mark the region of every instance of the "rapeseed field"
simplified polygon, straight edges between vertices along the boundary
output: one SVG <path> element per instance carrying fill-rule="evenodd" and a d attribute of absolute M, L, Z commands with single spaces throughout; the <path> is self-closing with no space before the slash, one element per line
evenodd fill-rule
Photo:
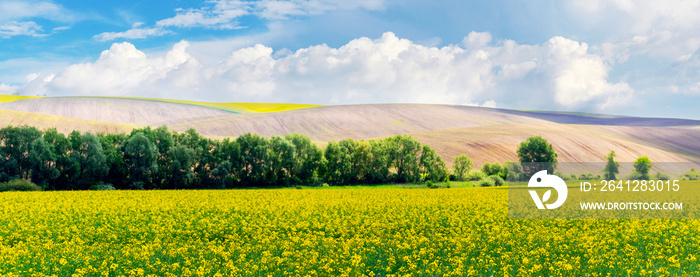
<path fill-rule="evenodd" d="M 507 218 L 507 190 L 494 188 L 410 189 L 378 188 L 374 189 L 304 189 L 252 190 L 18 192 L 0 192 L 0 274 L 7 276 L 573 276 L 699 276 L 700 222 L 696 220 L 511 220 Z"/>

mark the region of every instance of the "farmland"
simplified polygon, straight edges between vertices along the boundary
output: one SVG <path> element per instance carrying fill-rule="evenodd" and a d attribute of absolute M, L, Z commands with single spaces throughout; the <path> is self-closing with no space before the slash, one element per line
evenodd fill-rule
<path fill-rule="evenodd" d="M 695 220 L 508 220 L 507 215 L 507 191 L 495 188 L 409 189 L 387 188 L 363 189 L 328 189 L 315 189 L 156 191 L 110 191 L 12 192 L 0 193 L 0 200 L 4 203 L 0 219 L 0 273 L 12 276 L 182 276 L 410 276 L 476 276 L 553 276 L 590 275 L 670 276 L 674 275 L 697 276 L 700 272 L 698 260 L 700 223 Z"/>
<path fill-rule="evenodd" d="M 396 135 L 410 135 L 423 144 L 431 145 L 449 166 L 456 155 L 468 154 L 478 167 L 484 162 L 502 162 L 515 160 L 515 149 L 518 143 L 531 136 L 543 136 L 555 146 L 562 162 L 587 162 L 600 161 L 611 150 L 615 150 L 621 162 L 630 162 L 643 154 L 658 162 L 686 162 L 700 160 L 700 146 L 696 142 L 700 137 L 700 121 L 683 119 L 629 117 L 608 115 L 523 111 L 452 105 L 404 104 L 374 104 L 323 106 L 313 105 L 264 103 L 214 103 L 168 99 L 101 97 L 50 97 L 30 98 L 6 95 L 0 95 L 0 127 L 28 125 L 43 129 L 54 127 L 61 133 L 67 134 L 73 131 L 114 134 L 148 126 L 155 127 L 165 126 L 180 133 L 192 128 L 207 137 L 221 140 L 251 133 L 267 137 L 298 133 L 308 137 L 319 146 L 325 146 L 328 142 L 346 139 L 365 140 L 383 138 Z"/>

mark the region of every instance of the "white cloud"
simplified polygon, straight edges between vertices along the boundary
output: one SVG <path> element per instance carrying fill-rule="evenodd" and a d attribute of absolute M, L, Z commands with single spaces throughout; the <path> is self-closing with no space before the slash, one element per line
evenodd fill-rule
<path fill-rule="evenodd" d="M 338 48 L 321 45 L 290 51 L 274 52 L 272 48 L 259 44 L 238 49 L 216 60 L 199 58 L 191 54 L 186 40 L 176 44 L 166 53 L 144 53 L 128 43 L 115 43 L 94 62 L 68 66 L 54 76 L 46 75 L 30 75 L 26 85 L 16 90 L 24 94 L 142 96 L 226 102 L 281 102 L 335 104 L 364 103 L 433 103 L 456 104 L 482 103 L 488 107 L 516 105 L 522 101 L 535 100 L 535 108 L 552 109 L 603 109 L 635 93 L 625 82 L 609 82 L 608 77 L 609 67 L 602 57 L 590 53 L 586 44 L 560 37 L 555 37 L 540 45 L 520 45 L 512 41 L 503 41 L 490 45 L 479 42 L 480 48 L 464 48 L 454 45 L 442 47 L 427 47 L 398 37 L 392 33 L 386 33 L 379 39 L 361 38 L 355 39 Z"/>
<path fill-rule="evenodd" d="M 293 16 L 304 16 L 321 14 L 333 10 L 348 10 L 352 9 L 381 10 L 385 8 L 385 0 L 367 0 L 353 1 L 331 0 L 272 0 L 252 1 L 230 0 L 205 1 L 201 7 L 185 9 L 179 8 L 175 10 L 175 16 L 157 21 L 153 27 L 147 28 L 140 28 L 134 27 L 126 32 L 114 32 L 104 33 L 94 36 L 95 39 L 106 41 L 120 38 L 137 39 L 166 34 L 169 28 L 201 28 L 227 30 L 245 28 L 238 23 L 239 18 L 246 15 L 253 15 L 268 20 L 277 21 Z"/>
<path fill-rule="evenodd" d="M 253 2 L 253 8 L 256 14 L 263 18 L 272 19 L 284 19 L 290 16 L 315 15 L 323 13 L 332 10 L 345 10 L 354 9 L 377 10 L 381 10 L 385 8 L 385 1 L 380 0 L 345 1 L 341 0 L 261 0 L 263 1 Z"/>
<path fill-rule="evenodd" d="M 21 36 L 42 37 L 50 35 L 42 32 L 44 27 L 29 19 L 39 18 L 62 22 L 71 22 L 76 20 L 75 15 L 70 11 L 65 9 L 61 6 L 50 2 L 22 1 L 4 1 L 0 0 L 0 38 L 8 38 L 16 36 Z M 54 32 L 62 30 L 61 27 L 53 30 Z"/>
<path fill-rule="evenodd" d="M 0 94 L 9 95 L 15 94 L 19 87 L 18 86 L 14 86 L 8 85 L 4 83 L 0 83 Z"/>
<path fill-rule="evenodd" d="M 24 36 L 41 37 L 46 35 L 41 33 L 43 28 L 36 23 L 31 21 L 23 22 L 12 21 L 0 25 L 0 38 L 7 38 L 15 36 Z"/>
<path fill-rule="evenodd" d="M 171 32 L 158 27 L 150 28 L 139 28 L 144 23 L 138 22 L 133 25 L 132 29 L 122 32 L 104 32 L 94 36 L 95 39 L 102 41 L 108 41 L 122 38 L 125 39 L 142 39 L 151 36 L 158 36 L 165 35 Z"/>
<path fill-rule="evenodd" d="M 0 1 L 0 22 L 17 20 L 34 17 L 40 17 L 60 21 L 69 21 L 73 19 L 72 13 L 64 9 L 59 5 L 49 2 L 19 1 Z"/>
<path fill-rule="evenodd" d="M 491 42 L 492 37 L 490 33 L 488 32 L 477 32 L 473 31 L 469 33 L 467 37 L 465 37 L 462 44 L 468 48 L 480 48 L 484 47 L 490 42 Z"/>
<path fill-rule="evenodd" d="M 612 104 L 606 101 L 610 98 L 619 98 L 633 93 L 633 89 L 625 82 L 611 83 L 607 80 L 610 69 L 599 56 L 588 53 L 588 47 L 586 43 L 581 43 L 561 37 L 553 37 L 543 46 L 547 54 L 547 64 L 553 78 L 554 99 L 557 103 L 567 108 L 574 108 L 593 99 L 600 98 L 605 98 L 598 103 L 600 110 Z"/>
<path fill-rule="evenodd" d="M 233 29 L 240 28 L 236 20 L 241 16 L 248 14 L 248 5 L 240 1 L 229 1 L 223 0 L 221 1 L 214 1 L 215 5 L 211 6 L 207 6 L 197 9 L 176 9 L 177 15 L 171 18 L 164 19 L 157 22 L 156 25 L 160 27 L 201 27 L 217 29 Z"/>

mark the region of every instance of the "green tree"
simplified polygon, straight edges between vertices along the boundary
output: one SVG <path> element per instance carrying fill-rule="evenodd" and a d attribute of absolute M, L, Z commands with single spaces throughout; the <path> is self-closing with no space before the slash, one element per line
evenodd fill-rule
<path fill-rule="evenodd" d="M 296 152 L 295 157 L 296 161 L 292 170 L 292 178 L 296 184 L 311 184 L 316 182 L 317 174 L 323 158 L 323 154 L 322 150 L 312 143 L 309 138 L 300 134 L 288 134 L 284 137 L 293 144 Z"/>
<path fill-rule="evenodd" d="M 421 149 L 420 143 L 408 135 L 399 135 L 387 138 L 388 146 L 388 154 L 396 174 L 395 181 L 402 183 L 418 182 L 420 180 L 419 159 L 419 152 Z"/>
<path fill-rule="evenodd" d="M 547 170 L 548 174 L 553 174 L 557 163 L 557 154 L 550 143 L 540 136 L 529 137 L 529 138 L 518 146 L 517 152 L 523 169 L 523 173 L 528 177 L 541 170 Z"/>
<path fill-rule="evenodd" d="M 445 163 L 437 153 L 427 145 L 424 145 L 422 148 L 420 160 L 419 164 L 421 172 L 426 179 L 427 180 L 438 181 L 446 178 L 447 172 Z"/>
<path fill-rule="evenodd" d="M 325 149 L 324 156 L 326 161 L 323 174 L 324 180 L 330 184 L 337 185 L 347 185 L 350 181 L 350 176 L 352 176 L 352 158 L 350 154 L 348 154 L 347 147 L 342 146 L 336 142 L 330 142 Z"/>
<path fill-rule="evenodd" d="M 80 165 L 79 175 L 77 182 L 78 189 L 87 189 L 101 181 L 103 181 L 109 172 L 109 168 L 106 157 L 102 149 L 102 145 L 98 137 L 95 136 L 90 133 L 85 133 L 81 138 L 81 144 L 75 156 L 78 157 Z"/>
<path fill-rule="evenodd" d="M 241 184 L 244 186 L 264 186 L 268 162 L 267 164 L 268 155 L 269 141 L 259 135 L 247 133 L 238 137 L 236 140 L 240 147 L 241 158 L 240 170 L 239 175 Z"/>
<path fill-rule="evenodd" d="M 637 159 L 633 164 L 634 170 L 638 173 L 641 180 L 649 180 L 650 176 L 649 177 L 649 172 L 652 167 L 652 163 L 650 159 L 646 156 L 642 156 Z"/>
<path fill-rule="evenodd" d="M 39 137 L 32 142 L 30 153 L 28 158 L 29 160 L 29 166 L 31 173 L 31 178 L 32 182 L 44 188 L 48 187 L 50 182 L 56 179 L 59 175 L 59 170 L 55 167 L 56 157 L 54 147 L 45 141 L 43 137 Z"/>
<path fill-rule="evenodd" d="M 503 165 L 503 167 L 501 177 L 506 180 L 511 181 L 524 181 L 525 177 L 522 171 L 522 169 L 519 163 L 510 161 L 506 161 Z"/>
<path fill-rule="evenodd" d="M 469 157 L 465 154 L 463 154 L 456 157 L 455 158 L 453 162 L 453 173 L 455 176 L 457 180 L 465 180 L 466 175 L 473 167 L 473 163 Z"/>
<path fill-rule="evenodd" d="M 389 156 L 389 145 L 388 140 L 384 139 L 380 140 L 369 140 L 371 159 L 370 164 L 370 168 L 365 179 L 367 183 L 384 183 L 388 182 L 390 178 L 390 174 L 391 160 Z"/>
<path fill-rule="evenodd" d="M 21 179 L 28 179 L 30 176 L 30 159 L 28 159 L 31 150 L 32 142 L 37 138 L 41 137 L 41 133 L 36 128 L 27 126 L 15 127 L 9 126 L 4 128 L 0 129 L 0 155 L 4 156 L 7 161 L 4 165 L 11 167 L 3 171 L 12 172 L 16 172 Z"/>
<path fill-rule="evenodd" d="M 165 188 L 180 189 L 184 189 L 193 188 L 192 183 L 194 179 L 194 174 L 192 170 L 192 163 L 195 158 L 193 150 L 183 145 L 178 144 L 174 147 L 170 148 L 168 152 L 168 156 L 171 160 L 168 167 L 161 170 L 168 173 L 162 176 L 166 177 L 167 184 Z"/>
<path fill-rule="evenodd" d="M 72 149 L 69 141 L 65 135 L 58 132 L 55 128 L 51 128 L 44 131 L 43 137 L 45 141 L 53 147 L 56 157 L 55 166 L 60 174 L 53 180 L 48 182 L 48 186 L 44 189 L 51 190 L 55 190 L 74 189 L 74 179 L 78 172 L 73 160 L 71 158 Z"/>
<path fill-rule="evenodd" d="M 126 182 L 128 174 L 124 162 L 123 151 L 122 147 L 127 138 L 126 134 L 122 133 L 117 134 L 109 134 L 105 135 L 101 134 L 99 136 L 103 152 L 106 158 L 106 162 L 109 168 L 107 176 L 104 177 L 104 182 L 112 185 L 116 188 L 127 188 L 128 186 Z"/>
<path fill-rule="evenodd" d="M 283 137 L 275 136 L 270 139 L 270 144 L 268 156 L 268 172 L 267 183 L 271 185 L 282 185 L 287 186 L 291 184 L 292 180 L 292 171 L 296 163 L 296 150 L 294 144 Z"/>
<path fill-rule="evenodd" d="M 619 164 L 615 159 L 616 155 L 614 151 L 611 151 L 606 157 L 607 162 L 605 167 L 603 171 L 604 173 L 604 179 L 607 180 L 616 180 L 616 174 L 620 173 L 619 172 Z"/>
<path fill-rule="evenodd" d="M 153 187 L 152 176 L 158 172 L 157 160 L 158 154 L 155 144 L 146 137 L 143 133 L 137 132 L 126 141 L 123 148 L 125 169 L 128 175 L 127 180 L 128 188 L 135 189 L 148 189 Z"/>

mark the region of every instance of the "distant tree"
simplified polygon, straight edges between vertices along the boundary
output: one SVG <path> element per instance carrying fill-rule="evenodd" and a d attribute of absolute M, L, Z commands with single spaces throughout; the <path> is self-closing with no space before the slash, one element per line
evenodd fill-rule
<path fill-rule="evenodd" d="M 605 167 L 603 171 L 604 173 L 604 179 L 607 180 L 616 180 L 616 174 L 620 173 L 619 172 L 619 164 L 615 159 L 616 155 L 614 151 L 611 151 L 606 157 L 607 162 Z"/>
<path fill-rule="evenodd" d="M 634 170 L 638 173 L 641 180 L 649 180 L 650 176 L 649 177 L 649 172 L 652 167 L 652 163 L 650 159 L 646 156 L 643 156 L 639 158 L 633 163 Z"/>
<path fill-rule="evenodd" d="M 473 163 L 466 154 L 463 154 L 456 157 L 455 158 L 453 162 L 453 173 L 458 180 L 465 180 L 466 175 L 472 168 L 473 167 Z"/>
<path fill-rule="evenodd" d="M 71 154 L 73 150 L 69 141 L 65 135 L 58 132 L 54 127 L 49 129 L 45 130 L 43 136 L 44 140 L 54 148 L 56 158 L 55 167 L 58 170 L 59 174 L 55 179 L 48 182 L 48 186 L 44 189 L 51 190 L 55 190 L 74 189 L 74 183 L 75 176 L 79 173 L 76 166 L 71 158 Z"/>
<path fill-rule="evenodd" d="M 2 171 L 8 172 L 8 177 L 13 172 L 18 174 L 19 178 L 28 179 L 30 174 L 30 160 L 28 159 L 31 149 L 31 145 L 34 140 L 41 137 L 41 133 L 36 128 L 27 126 L 15 127 L 9 126 L 4 128 L 0 129 L 0 155 L 4 156 L 7 162 L 4 164 L 10 168 Z"/>
<path fill-rule="evenodd" d="M 389 144 L 387 139 L 383 139 L 379 140 L 369 140 L 371 159 L 369 169 L 365 178 L 366 183 L 384 183 L 388 182 L 390 178 L 390 174 L 391 160 L 389 156 Z"/>
<path fill-rule="evenodd" d="M 501 165 L 499 163 L 495 162 L 493 163 L 484 163 L 484 165 L 482 167 L 482 172 L 483 172 L 487 175 L 485 176 L 498 175 L 500 176 L 502 169 Z"/>
<path fill-rule="evenodd" d="M 292 171 L 296 163 L 296 152 L 295 145 L 283 137 L 273 136 L 270 140 L 270 146 L 268 149 L 268 174 L 266 178 L 268 184 L 275 185 L 282 185 L 287 186 L 292 183 Z"/>
<path fill-rule="evenodd" d="M 447 176 L 447 172 L 445 163 L 437 153 L 427 145 L 423 145 L 422 148 L 419 164 L 420 170 L 424 177 L 425 175 L 425 180 L 436 181 L 444 180 Z"/>
<path fill-rule="evenodd" d="M 56 159 L 56 154 L 53 146 L 46 142 L 43 137 L 39 137 L 32 142 L 29 157 L 29 168 L 31 172 L 31 181 L 43 188 L 47 188 L 50 182 L 56 179 L 59 175 L 59 170 L 55 167 Z"/>
<path fill-rule="evenodd" d="M 529 137 L 529 138 L 518 146 L 517 152 L 523 169 L 523 173 L 528 177 L 541 170 L 547 170 L 548 174 L 553 174 L 557 163 L 557 154 L 554 150 L 551 144 L 550 144 L 543 138 L 539 136 Z"/>
<path fill-rule="evenodd" d="M 308 137 L 298 134 L 288 134 L 284 137 L 295 146 L 295 161 L 291 174 L 295 184 L 311 184 L 316 182 L 318 170 L 322 162 L 323 156 L 322 150 L 312 143 Z"/>
<path fill-rule="evenodd" d="M 345 185 L 349 183 L 352 175 L 352 156 L 348 153 L 348 149 L 346 146 L 342 146 L 338 143 L 334 142 L 330 142 L 325 149 L 324 156 L 326 161 L 323 174 L 324 180 L 330 184 L 335 185 Z"/>
<path fill-rule="evenodd" d="M 158 171 L 157 161 L 158 153 L 155 144 L 146 137 L 143 133 L 137 132 L 128 139 L 123 146 L 124 162 L 128 176 L 128 187 L 134 189 L 145 189 L 153 188 L 152 178 Z"/>
<path fill-rule="evenodd" d="M 173 158 L 169 155 L 171 148 L 173 148 L 175 144 L 175 140 L 172 132 L 169 131 L 165 125 L 157 128 L 148 134 L 144 134 L 155 144 L 159 154 L 157 160 L 157 164 L 160 169 L 164 169 L 169 168 Z M 162 187 L 169 181 L 168 179 L 172 176 L 168 176 L 173 172 L 166 170 L 159 170 L 154 179 L 155 187 Z M 145 129 L 150 131 L 150 127 Z"/>
<path fill-rule="evenodd" d="M 192 163 L 195 158 L 193 150 L 183 145 L 179 144 L 169 149 L 168 154 L 171 160 L 169 167 L 159 170 L 167 172 L 164 176 L 166 177 L 167 184 L 165 188 L 178 189 L 184 189 L 193 188 L 192 183 L 194 179 L 194 174 L 192 170 Z"/>
<path fill-rule="evenodd" d="M 241 184 L 244 186 L 262 186 L 266 185 L 265 180 L 268 165 L 267 161 L 269 152 L 268 153 L 269 144 L 268 140 L 256 134 L 247 133 L 238 137 L 236 141 L 240 146 L 241 160 L 239 176 Z"/>
<path fill-rule="evenodd" d="M 241 170 L 241 151 L 240 146 L 236 141 L 226 138 L 221 142 L 220 146 L 215 149 L 214 154 L 219 162 L 212 172 L 213 184 L 213 188 L 221 188 L 239 186 L 241 181 L 237 177 Z"/>
<path fill-rule="evenodd" d="M 123 150 L 122 148 L 127 138 L 126 134 L 122 133 L 117 134 L 109 134 L 105 135 L 101 134 L 99 136 L 103 152 L 106 158 L 106 162 L 109 168 L 107 176 L 104 177 L 104 182 L 112 185 L 116 188 L 128 188 L 128 183 L 126 183 L 127 177 L 127 171 L 124 163 Z"/>
<path fill-rule="evenodd" d="M 74 156 L 78 158 L 80 165 L 79 175 L 77 182 L 78 189 L 87 189 L 101 181 L 103 181 L 109 172 L 109 166 L 107 162 L 107 159 L 102 149 L 102 145 L 98 137 L 95 136 L 90 133 L 85 133 L 81 138 L 81 142 L 80 147 Z"/>
<path fill-rule="evenodd" d="M 421 150 L 420 143 L 408 135 L 398 135 L 387 138 L 389 157 L 396 173 L 395 179 L 397 182 L 404 183 L 418 182 L 420 180 L 419 161 L 419 151 Z"/>
<path fill-rule="evenodd" d="M 524 176 L 522 170 L 522 168 L 519 163 L 514 162 L 510 161 L 506 161 L 503 165 L 501 177 L 506 180 L 511 181 L 524 181 Z"/>
<path fill-rule="evenodd" d="M 372 171 L 373 161 L 372 147 L 370 143 L 366 141 L 360 140 L 362 141 L 355 141 L 354 148 L 351 154 L 352 156 L 352 163 L 353 173 L 355 177 L 355 182 L 360 183 L 370 183 L 370 172 Z"/>
<path fill-rule="evenodd" d="M 229 160 L 225 160 L 218 165 L 213 171 L 212 169 L 212 174 L 214 182 L 213 188 L 220 189 L 226 188 L 228 184 L 229 185 L 234 184 L 230 180 L 231 178 L 232 164 Z"/>

